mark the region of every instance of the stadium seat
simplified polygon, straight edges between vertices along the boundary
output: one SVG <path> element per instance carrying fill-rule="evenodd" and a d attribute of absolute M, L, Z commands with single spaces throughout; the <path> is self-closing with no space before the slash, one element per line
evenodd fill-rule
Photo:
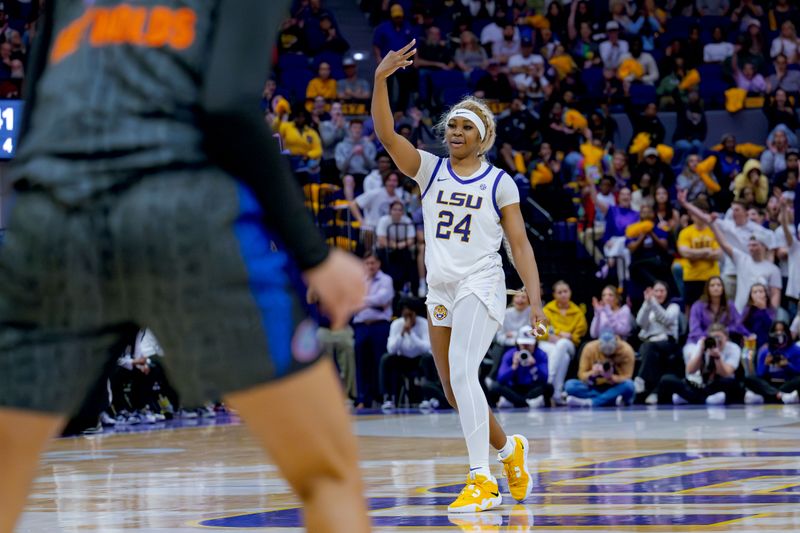
<path fill-rule="evenodd" d="M 280 56 L 279 58 L 277 67 L 279 71 L 300 69 L 301 68 L 305 69 L 309 68 L 309 59 L 304 54 L 296 54 L 288 53 Z"/>
<path fill-rule="evenodd" d="M 704 102 L 707 109 L 714 107 L 721 107 L 725 101 L 725 91 L 729 88 L 729 84 L 720 79 L 709 78 L 711 79 L 703 78 L 700 84 L 700 95 Z"/>
<path fill-rule="evenodd" d="M 603 86 L 603 72 L 601 67 L 592 67 L 587 69 L 581 70 L 581 80 L 587 90 L 588 95 L 600 90 Z"/>
<path fill-rule="evenodd" d="M 305 101 L 307 84 L 316 76 L 313 72 L 306 67 L 301 69 L 282 70 L 279 80 L 279 85 L 289 92 L 291 102 Z"/>
<path fill-rule="evenodd" d="M 631 103 L 635 106 L 644 106 L 650 103 L 656 102 L 657 96 L 655 86 L 638 83 L 633 83 L 630 88 L 630 93 Z"/>
<path fill-rule="evenodd" d="M 450 105 L 457 102 L 460 97 L 469 92 L 469 87 L 462 73 L 456 69 L 449 71 L 434 71 L 430 73 L 431 88 L 433 86 L 433 99 L 439 103 L 445 105 Z M 454 102 L 452 98 L 456 98 Z"/>
<path fill-rule="evenodd" d="M 478 81 L 487 73 L 485 70 L 475 68 L 470 74 L 468 85 L 473 91 L 476 86 Z"/>

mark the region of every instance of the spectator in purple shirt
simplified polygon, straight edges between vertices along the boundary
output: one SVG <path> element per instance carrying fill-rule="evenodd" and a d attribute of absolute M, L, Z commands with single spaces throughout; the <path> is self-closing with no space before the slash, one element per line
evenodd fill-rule
<path fill-rule="evenodd" d="M 792 343 L 787 324 L 779 321 L 775 322 L 770 332 L 768 345 L 763 347 L 759 352 L 755 376 L 749 376 L 745 378 L 745 385 L 747 389 L 744 400 L 746 404 L 774 403 L 795 404 L 800 403 L 800 349 L 800 345 Z"/>
<path fill-rule="evenodd" d="M 630 264 L 630 254 L 626 247 L 625 228 L 639 220 L 639 213 L 631 208 L 632 193 L 629 187 L 622 187 L 618 194 L 616 206 L 608 204 L 598 197 L 595 185 L 589 181 L 588 186 L 589 192 L 596 209 L 604 215 L 606 222 L 604 234 L 602 239 L 604 256 L 608 261 L 607 265 L 602 266 L 600 274 L 604 277 L 608 274 L 608 270 L 616 266 L 618 279 L 620 284 L 628 278 L 628 268 Z"/>
<path fill-rule="evenodd" d="M 605 330 L 610 330 L 624 340 L 627 340 L 631 332 L 633 321 L 631 311 L 627 305 L 621 305 L 620 297 L 616 287 L 609 285 L 602 290 L 601 301 L 594 297 L 592 299 L 594 314 L 590 328 L 590 334 L 593 339 L 599 338 L 600 333 Z"/>
<path fill-rule="evenodd" d="M 386 350 L 390 329 L 390 320 L 392 316 L 392 303 L 394 296 L 393 282 L 391 277 L 381 271 L 381 261 L 372 251 L 364 254 L 364 264 L 366 272 L 368 289 L 363 308 L 353 318 L 355 345 L 357 398 L 356 399 L 356 408 L 370 408 L 374 402 L 380 399 L 378 370 L 380 360 Z"/>
<path fill-rule="evenodd" d="M 516 347 L 509 349 L 502 357 L 496 380 L 492 387 L 493 392 L 500 395 L 499 407 L 538 407 L 549 406 L 553 393 L 553 385 L 548 383 L 548 355 L 536 345 L 536 339 L 533 334 L 533 328 L 528 324 L 519 330 Z"/>
<path fill-rule="evenodd" d="M 748 331 L 742 324 L 741 317 L 732 302 L 728 300 L 724 288 L 724 284 L 721 276 L 712 276 L 706 283 L 703 294 L 700 299 L 691 306 L 689 320 L 689 333 L 686 344 L 683 349 L 684 361 L 691 359 L 696 353 L 699 348 L 698 343 L 708 335 L 708 328 L 715 323 L 719 323 L 727 327 L 729 332 L 745 336 L 749 335 Z"/>

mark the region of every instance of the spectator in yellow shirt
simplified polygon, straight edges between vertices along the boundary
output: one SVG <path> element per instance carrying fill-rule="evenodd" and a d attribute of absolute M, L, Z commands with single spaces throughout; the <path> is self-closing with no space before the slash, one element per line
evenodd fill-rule
<path fill-rule="evenodd" d="M 293 113 L 289 121 L 281 122 L 278 130 L 283 142 L 284 149 L 289 152 L 292 170 L 298 174 L 314 175 L 319 173 L 320 167 L 320 159 L 322 155 L 322 144 L 318 133 L 309 125 L 310 121 L 309 113 L 304 108 Z"/>
<path fill-rule="evenodd" d="M 548 354 L 548 364 L 549 382 L 553 385 L 554 391 L 553 399 L 558 404 L 564 404 L 562 394 L 564 383 L 571 359 L 575 355 L 577 347 L 589 329 L 584 313 L 576 304 L 571 301 L 571 288 L 564 280 L 556 282 L 553 287 L 554 300 L 548 303 L 544 308 L 544 312 L 548 319 L 550 324 L 548 335 L 540 338 L 538 346 Z"/>
<path fill-rule="evenodd" d="M 318 68 L 318 77 L 312 79 L 309 83 L 306 90 L 306 109 L 310 112 L 313 108 L 313 101 L 317 96 L 321 96 L 329 101 L 337 98 L 337 83 L 335 79 L 331 78 L 331 67 L 327 62 L 321 62 Z"/>
<path fill-rule="evenodd" d="M 679 234 L 677 242 L 678 250 L 683 259 L 684 305 L 686 310 L 703 295 L 705 284 L 711 277 L 720 275 L 719 261 L 722 256 L 722 252 L 712 231 L 706 222 L 690 212 L 693 223 L 682 230 Z M 697 199 L 692 204 L 707 214 L 710 210 L 708 202 L 703 199 Z"/>

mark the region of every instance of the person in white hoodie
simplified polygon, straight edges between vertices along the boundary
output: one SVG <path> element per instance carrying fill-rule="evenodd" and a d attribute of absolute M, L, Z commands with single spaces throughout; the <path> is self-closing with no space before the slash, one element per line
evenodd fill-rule
<path fill-rule="evenodd" d="M 423 316 L 418 316 L 417 309 L 422 306 L 410 299 L 401 302 L 401 316 L 391 323 L 387 346 L 387 352 L 380 361 L 380 389 L 384 399 L 383 410 L 390 410 L 395 407 L 403 379 L 413 377 L 419 371 L 421 358 L 431 352 L 431 345 L 429 336 L 427 319 Z"/>

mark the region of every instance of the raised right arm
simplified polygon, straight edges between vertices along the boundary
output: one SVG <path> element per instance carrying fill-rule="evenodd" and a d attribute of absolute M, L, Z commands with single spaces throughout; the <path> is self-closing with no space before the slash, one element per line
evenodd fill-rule
<path fill-rule="evenodd" d="M 398 51 L 391 51 L 383 59 L 376 69 L 372 103 L 372 116 L 376 135 L 401 172 L 407 176 L 414 176 L 418 174 L 421 163 L 421 157 L 415 147 L 406 139 L 395 132 L 393 114 L 390 106 L 387 83 L 387 78 L 399 69 L 413 65 L 411 58 L 417 51 L 413 47 L 417 40 L 413 40 Z"/>

